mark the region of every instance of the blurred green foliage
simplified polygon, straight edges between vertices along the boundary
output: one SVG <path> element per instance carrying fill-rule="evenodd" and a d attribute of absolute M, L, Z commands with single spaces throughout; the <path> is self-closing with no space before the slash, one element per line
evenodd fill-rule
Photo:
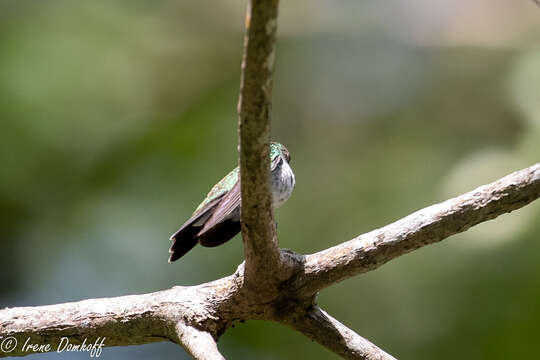
<path fill-rule="evenodd" d="M 188 216 L 214 183 L 237 162 L 236 108 L 243 32 L 244 4 L 221 1 L 60 1 L 1 0 L 0 7 L 0 145 L 1 306 L 37 305 L 160 290 L 178 284 L 196 284 L 230 274 L 242 260 L 241 242 L 236 239 L 217 249 L 197 248 L 179 262 L 167 265 L 168 237 Z M 540 49 L 532 39 L 540 33 L 537 20 L 540 12 L 532 3 L 502 3 L 497 7 L 459 2 L 394 0 L 387 3 L 346 0 L 332 2 L 282 3 L 274 90 L 273 137 L 289 147 L 298 185 L 289 203 L 277 212 L 281 246 L 305 253 L 321 250 L 540 160 Z M 378 270 L 331 287 L 320 294 L 320 304 L 340 320 L 400 359 L 540 358 L 539 336 L 540 206 L 536 204 L 396 260 Z M 227 332 L 219 342 L 223 353 L 230 359 L 338 358 L 323 348 L 277 323 L 247 322 Z M 187 357 L 176 345 L 164 343 L 104 350 L 103 358 L 157 359 Z M 40 358 L 86 358 L 88 354 L 33 355 Z"/>

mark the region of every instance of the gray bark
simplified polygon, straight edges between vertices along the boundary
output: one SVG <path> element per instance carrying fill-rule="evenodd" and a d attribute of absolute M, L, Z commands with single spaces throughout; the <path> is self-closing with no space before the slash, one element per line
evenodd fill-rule
<path fill-rule="evenodd" d="M 348 359 L 393 359 L 392 357 L 355 333 L 317 307 L 315 299 L 319 290 L 350 277 L 371 270 L 401 255 L 465 230 L 470 227 L 526 205 L 540 196 L 540 163 L 509 175 L 502 179 L 455 198 L 419 211 L 391 224 L 339 245 L 312 255 L 304 255 L 280 249 L 274 223 L 270 197 L 268 147 L 270 139 L 270 111 L 278 0 L 251 0 L 247 16 L 239 107 L 239 128 L 242 211 L 241 216 L 245 261 L 233 275 L 212 282 L 190 287 L 178 287 L 150 294 L 94 299 L 62 304 L 0 310 L 0 356 L 22 356 L 35 352 L 56 351 L 59 343 L 66 338 L 70 344 L 92 343 L 101 339 L 105 346 L 133 345 L 159 341 L 170 341 L 180 344 L 195 359 L 223 359 L 215 343 L 223 333 L 236 322 L 252 319 L 276 321 L 289 325 L 338 354 Z M 22 348 L 26 341 L 35 346 Z"/>
<path fill-rule="evenodd" d="M 21 349 L 25 341 L 40 345 L 53 344 L 49 351 L 55 351 L 55 347 L 64 336 L 71 344 L 90 343 L 105 336 L 104 346 L 132 345 L 168 340 L 182 345 L 195 359 L 221 359 L 215 341 L 236 322 L 253 319 L 276 321 L 293 327 L 336 353 L 349 359 L 391 359 L 389 355 L 341 324 L 316 306 L 316 294 L 318 290 L 349 277 L 371 270 L 394 258 L 465 230 L 474 225 L 520 208 L 540 197 L 540 162 L 468 193 L 416 212 L 398 221 L 332 248 L 310 255 L 297 254 L 289 250 L 280 250 L 280 258 L 287 259 L 275 270 L 280 280 L 276 289 L 260 293 L 256 287 L 245 286 L 244 264 L 240 265 L 235 274 L 212 282 L 190 287 L 180 287 L 149 294 L 85 300 L 79 302 L 33 307 L 24 307 L 0 310 L 0 343 L 11 337 L 19 343 L 11 352 L 0 351 L 0 356 L 24 356 L 34 351 Z"/>

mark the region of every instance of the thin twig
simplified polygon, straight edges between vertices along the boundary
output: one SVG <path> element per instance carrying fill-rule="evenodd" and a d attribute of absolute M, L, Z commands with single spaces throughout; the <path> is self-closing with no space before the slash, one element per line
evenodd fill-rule
<path fill-rule="evenodd" d="M 179 322 L 176 328 L 180 342 L 184 348 L 194 359 L 201 360 L 225 360 L 225 359 L 218 350 L 216 342 L 210 333 L 198 329 L 194 327 L 185 325 L 183 322 Z"/>
<path fill-rule="evenodd" d="M 388 354 L 335 319 L 318 307 L 314 305 L 305 316 L 300 316 L 287 324 L 291 326 L 313 340 L 346 359 L 357 360 L 397 360 Z"/>

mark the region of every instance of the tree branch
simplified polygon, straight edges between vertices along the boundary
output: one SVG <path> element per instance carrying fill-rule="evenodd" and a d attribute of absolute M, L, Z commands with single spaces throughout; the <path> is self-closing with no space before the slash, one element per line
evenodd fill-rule
<path fill-rule="evenodd" d="M 180 344 L 196 359 L 222 359 L 214 342 L 228 328 L 238 321 L 253 319 L 278 321 L 291 326 L 344 357 L 352 359 L 390 359 L 391 357 L 335 320 L 318 308 L 314 302 L 314 294 L 320 289 L 357 274 L 372 270 L 392 259 L 425 245 L 439 241 L 451 235 L 465 230 L 474 225 L 526 205 L 540 196 L 540 167 L 539 163 L 453 199 L 421 210 L 385 227 L 360 236 L 353 240 L 315 254 L 306 256 L 281 249 L 281 257 L 289 259 L 289 264 L 295 264 L 294 272 L 283 266 L 276 269 L 280 278 L 291 277 L 276 287 L 262 293 L 255 287 L 245 286 L 244 266 L 240 265 L 235 274 L 212 282 L 190 287 L 178 287 L 150 294 L 87 300 L 65 304 L 7 309 L 0 310 L 0 356 L 22 356 L 35 352 L 55 351 L 64 337 L 71 344 L 90 344 L 103 339 L 103 346 L 129 345 L 168 340 Z M 36 349 L 30 347 L 22 348 L 25 343 L 51 347 Z M 10 352 L 4 348 L 14 340 L 18 343 Z"/>
<path fill-rule="evenodd" d="M 304 316 L 297 317 L 286 324 L 301 332 L 306 336 L 346 359 L 357 360 L 395 360 L 395 358 L 388 354 L 335 319 L 317 306 L 313 306 Z"/>
<path fill-rule="evenodd" d="M 354 239 L 339 245 L 305 257 L 304 262 L 303 276 L 296 278 L 297 285 L 308 296 L 317 292 L 323 288 L 361 273 L 372 270 L 397 257 L 426 245 L 438 242 L 452 235 L 465 231 L 475 225 L 520 208 L 540 197 L 540 162 L 530 167 L 513 173 L 499 180 L 452 199 L 420 210 L 398 221 L 384 227 L 359 236 Z"/>
<path fill-rule="evenodd" d="M 210 333 L 197 329 L 194 327 L 185 325 L 184 323 L 180 322 L 176 328 L 179 339 L 180 342 L 186 351 L 194 358 L 200 360 L 225 360 L 218 350 L 216 342 Z"/>
<path fill-rule="evenodd" d="M 62 344 L 80 345 L 101 344 L 105 346 L 129 345 L 168 340 L 179 344 L 196 359 L 223 360 L 215 343 L 223 332 L 237 321 L 259 319 L 278 321 L 289 325 L 346 359 L 389 360 L 394 358 L 328 315 L 315 304 L 315 295 L 320 289 L 361 273 L 372 270 L 399 256 L 467 229 L 479 223 L 526 205 L 540 196 L 540 163 L 512 174 L 500 180 L 453 199 L 421 210 L 385 227 L 360 236 L 350 241 L 315 254 L 305 256 L 279 248 L 273 216 L 270 182 L 269 150 L 272 79 L 277 24 L 278 0 L 249 0 L 246 23 L 239 103 L 239 135 L 242 233 L 246 262 L 233 275 L 212 282 L 190 287 L 176 287 L 156 293 L 90 300 L 54 305 L 0 310 L 0 356 L 24 356 L 31 353 L 57 351 Z"/>
<path fill-rule="evenodd" d="M 142 344 L 167 340 L 178 343 L 197 359 L 221 359 L 211 336 L 218 337 L 223 328 L 214 314 L 222 296 L 228 299 L 232 298 L 228 292 L 223 290 L 236 289 L 234 275 L 210 283 L 189 287 L 178 287 L 158 292 L 141 295 L 133 295 L 111 298 L 92 299 L 76 302 L 34 307 L 7 308 L 0 311 L 0 357 L 9 356 L 24 356 L 31 353 L 57 351 L 62 350 L 68 344 L 91 344 L 102 341 L 102 347 Z M 49 345 L 48 348 L 35 349 L 24 344 Z M 199 346 L 203 346 L 208 355 L 202 355 Z"/>
<path fill-rule="evenodd" d="M 278 0 L 250 0 L 248 4 L 242 66 L 241 87 L 238 106 L 239 116 L 240 167 L 241 185 L 241 214 L 242 232 L 246 262 L 246 281 L 253 286 L 268 287 L 264 280 L 274 278 L 279 266 L 279 249 L 273 217 L 270 182 L 269 144 L 270 140 L 270 116 L 272 85 L 272 76 L 274 59 L 278 6 Z"/>
<path fill-rule="evenodd" d="M 12 351 L 8 352 L 4 349 L 0 352 L 0 356 L 22 356 L 35 351 L 26 352 L 23 348 L 24 343 L 41 344 L 50 344 L 51 348 L 47 351 L 56 351 L 61 342 L 62 338 L 67 338 L 70 343 L 77 344 L 82 344 L 85 339 L 87 343 L 93 343 L 97 337 L 104 337 L 106 346 L 139 344 L 157 341 L 162 341 L 168 338 L 167 328 L 161 319 L 160 313 L 165 309 L 159 309 L 156 297 L 150 294 L 107 299 L 94 299 L 56 305 L 7 309 L 0 311 L 0 337 L 13 337 L 18 345 L 13 347 Z M 145 328 L 144 332 L 136 331 L 141 328 Z"/>

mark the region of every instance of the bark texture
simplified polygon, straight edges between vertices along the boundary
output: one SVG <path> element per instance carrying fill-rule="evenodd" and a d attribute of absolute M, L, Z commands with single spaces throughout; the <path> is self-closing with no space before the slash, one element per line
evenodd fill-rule
<path fill-rule="evenodd" d="M 540 194 L 540 162 L 530 167 L 513 173 L 493 183 L 481 186 L 470 192 L 418 211 L 398 221 L 384 227 L 359 236 L 352 240 L 314 254 L 306 256 L 304 265 L 305 277 L 298 280 L 304 285 L 307 294 L 312 294 L 327 286 L 364 272 L 373 270 L 392 259 L 426 245 L 441 241 L 451 235 L 462 232 L 479 223 L 490 220 L 524 206 L 538 198 Z"/>
<path fill-rule="evenodd" d="M 355 333 L 317 307 L 315 297 L 318 290 L 349 277 L 371 270 L 394 258 L 467 229 L 474 225 L 522 207 L 540 197 L 540 162 L 530 167 L 516 172 L 499 180 L 457 197 L 416 212 L 398 221 L 337 246 L 312 255 L 297 254 L 289 250 L 280 250 L 280 256 L 287 265 L 276 269 L 282 279 L 273 292 L 260 293 L 257 289 L 245 284 L 244 264 L 240 265 L 233 275 L 208 283 L 187 287 L 177 287 L 159 292 L 35 307 L 24 307 L 0 310 L 0 356 L 24 356 L 34 351 L 21 348 L 26 341 L 39 345 L 51 344 L 51 349 L 41 351 L 54 351 L 62 338 L 67 338 L 71 344 L 91 343 L 105 336 L 104 346 L 132 345 L 160 341 L 172 341 L 181 345 L 196 359 L 222 359 L 215 343 L 223 332 L 237 322 L 252 319 L 277 321 L 297 329 L 310 338 L 347 359 L 392 359 L 392 357 Z M 3 347 L 10 344 L 14 339 L 18 344 L 8 351 Z"/>
<path fill-rule="evenodd" d="M 104 346 L 132 345 L 160 341 L 171 341 L 179 344 L 195 359 L 223 359 L 215 343 L 223 333 L 236 322 L 253 319 L 276 321 L 290 326 L 347 359 L 388 360 L 392 357 L 320 309 L 316 303 L 317 292 L 321 289 L 358 274 L 372 270 L 398 256 L 466 230 L 470 227 L 526 205 L 540 196 L 540 164 L 536 164 L 471 192 L 416 212 L 394 223 L 313 255 L 305 255 L 279 249 L 271 206 L 269 156 L 271 92 L 278 5 L 278 0 L 251 0 L 247 12 L 239 107 L 239 139 L 242 209 L 241 216 L 245 261 L 233 275 L 212 282 L 190 287 L 178 287 L 149 294 L 87 300 L 62 304 L 33 307 L 8 308 L 0 310 L 0 356 L 24 356 L 31 353 L 55 351 L 64 339 L 75 345 L 102 340 Z"/>
<path fill-rule="evenodd" d="M 280 267 L 279 247 L 273 217 L 270 187 L 270 169 L 269 156 L 271 95 L 272 97 L 272 78 L 277 24 L 278 0 L 251 0 L 248 4 L 240 94 L 238 108 L 239 115 L 240 171 L 242 204 L 241 213 L 242 233 L 246 263 L 246 281 L 249 286 L 256 287 L 262 292 L 275 288 L 277 273 L 276 269 Z"/>
<path fill-rule="evenodd" d="M 346 359 L 395 360 L 394 357 L 386 353 L 339 322 L 317 306 L 315 306 L 303 316 L 297 319 L 293 319 L 290 325 L 295 329 L 301 332 L 311 339 L 332 350 Z"/>

